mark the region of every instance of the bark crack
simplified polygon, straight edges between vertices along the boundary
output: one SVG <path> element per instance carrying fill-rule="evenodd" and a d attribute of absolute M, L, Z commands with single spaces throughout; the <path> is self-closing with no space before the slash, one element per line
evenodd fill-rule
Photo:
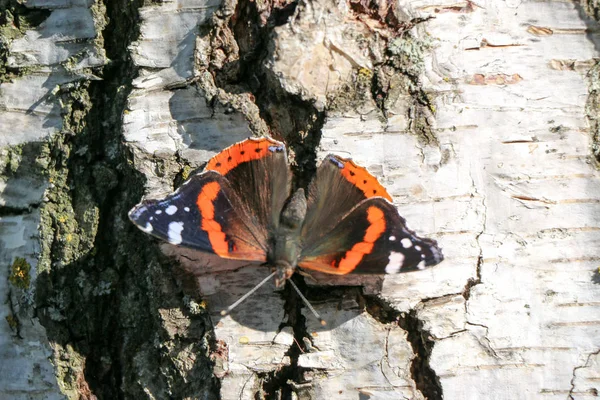
<path fill-rule="evenodd" d="M 573 396 L 575 393 L 575 382 L 577 371 L 584 368 L 589 368 L 591 359 L 594 356 L 600 355 L 600 350 L 595 351 L 595 352 L 588 354 L 586 361 L 583 365 L 574 367 L 571 382 L 570 380 L 571 386 L 566 400 L 576 400 Z M 598 392 L 595 388 L 591 388 L 592 394 L 594 396 L 598 396 Z"/>
<path fill-rule="evenodd" d="M 271 74 L 265 65 L 273 38 L 273 29 L 298 15 L 298 1 L 279 3 L 259 3 L 249 0 L 227 1 L 213 18 L 215 29 L 207 36 L 210 43 L 207 47 L 213 52 L 208 63 L 199 66 L 201 72 L 198 84 L 205 90 L 213 105 L 218 102 L 243 114 L 249 122 L 250 129 L 256 136 L 266 135 L 285 140 L 288 146 L 297 187 L 306 187 L 316 169 L 316 148 L 319 143 L 325 116 L 313 104 L 287 92 L 281 85 L 279 79 Z M 290 364 L 268 373 L 258 374 L 260 386 L 255 394 L 256 398 L 265 399 L 291 398 L 293 393 L 306 386 L 304 375 L 305 369 L 298 367 L 299 355 L 308 350 L 305 338 L 309 337 L 305 318 L 302 314 L 303 305 L 295 291 L 286 285 L 281 295 L 285 300 L 284 306 L 288 319 L 280 325 L 279 332 L 286 326 L 293 329 L 294 342 L 285 354 L 290 360 Z M 292 279 L 305 294 L 307 288 L 302 278 L 296 274 Z"/>
<path fill-rule="evenodd" d="M 482 283 L 481 271 L 483 264 L 483 248 L 480 241 L 481 237 L 487 230 L 487 215 L 488 211 L 487 206 L 487 200 L 485 195 L 479 192 L 471 171 L 470 176 L 473 189 L 473 195 L 478 195 L 481 199 L 481 204 L 483 211 L 481 230 L 476 234 L 475 238 L 479 252 L 476 265 L 476 277 L 468 279 L 462 294 L 466 301 L 468 301 L 471 294 L 471 290 L 474 286 Z M 467 306 L 467 302 L 465 302 L 465 309 Z"/>
<path fill-rule="evenodd" d="M 300 368 L 298 365 L 300 355 L 308 351 L 305 339 L 310 337 L 307 330 L 306 319 L 302 313 L 303 303 L 295 291 L 287 284 L 282 291 L 282 297 L 286 300 L 284 306 L 287 316 L 287 322 L 283 322 L 279 328 L 278 333 L 288 326 L 292 328 L 294 338 L 294 342 L 288 349 L 283 357 L 289 357 L 290 361 L 289 365 L 283 366 L 275 371 L 269 372 L 261 376 L 258 374 L 261 381 L 260 389 L 256 394 L 256 398 L 261 400 L 278 399 L 285 399 L 292 398 L 294 393 L 300 388 L 305 389 L 307 383 L 304 379 L 304 372 L 308 369 Z M 307 288 L 302 278 L 296 274 L 292 278 L 303 293 L 306 293 Z"/>
<path fill-rule="evenodd" d="M 26 207 L 20 207 L 4 206 L 0 206 L 0 217 L 15 216 L 30 214 L 34 209 L 38 209 L 42 204 L 41 202 L 39 203 L 31 203 Z"/>
<path fill-rule="evenodd" d="M 218 27 L 211 35 L 209 48 L 214 49 L 207 64 L 198 66 L 202 70 L 199 83 L 208 93 L 212 93 L 210 100 L 225 103 L 245 116 L 249 123 L 251 131 L 258 136 L 269 136 L 285 140 L 289 150 L 297 187 L 306 187 L 316 170 L 316 148 L 320 141 L 322 128 L 325 122 L 325 113 L 318 110 L 312 101 L 302 99 L 300 95 L 291 94 L 282 86 L 282 82 L 265 66 L 265 61 L 269 56 L 274 38 L 273 31 L 276 27 L 288 22 L 298 10 L 299 1 L 259 4 L 251 0 L 229 1 L 224 7 L 235 11 L 215 13 L 214 25 Z"/>
<path fill-rule="evenodd" d="M 435 343 L 429 332 L 423 328 L 423 321 L 419 319 L 415 310 L 411 310 L 410 312 L 400 319 L 400 326 L 408 332 L 408 339 L 416 355 L 412 362 L 411 371 L 412 377 L 419 391 L 429 400 L 443 400 L 443 392 L 441 383 L 439 377 L 431 367 L 429 363 L 432 350 Z"/>
<path fill-rule="evenodd" d="M 479 327 L 484 328 L 485 332 L 483 336 L 483 340 L 479 337 L 477 337 L 477 339 L 482 346 L 487 350 L 489 354 L 493 356 L 494 358 L 499 359 L 501 358 L 492 346 L 490 341 L 488 337 L 489 328 L 486 325 L 474 323 L 467 321 L 466 324 L 471 326 L 475 326 Z"/>
<path fill-rule="evenodd" d="M 158 310 L 163 307 L 184 309 L 181 293 L 176 286 L 174 278 L 158 267 L 156 246 L 151 245 L 127 219 L 127 211 L 143 196 L 142 174 L 133 168 L 131 148 L 123 141 L 121 119 L 139 71 L 132 58 L 129 47 L 139 37 L 141 1 L 107 0 L 92 7 L 95 20 L 108 23 L 95 39 L 111 61 L 102 67 L 87 71 L 85 75 L 100 76 L 98 81 L 79 81 L 61 86 L 57 96 L 63 109 L 63 130 L 52 137 L 47 145 L 50 162 L 47 168 L 52 184 L 46 195 L 49 199 L 40 207 L 42 215 L 41 230 L 42 253 L 39 263 L 44 266 L 37 278 L 37 315 L 54 345 L 58 379 L 68 397 L 129 398 L 183 398 L 195 393 L 215 392 L 206 353 L 205 330 L 207 323 L 205 313 L 196 317 L 186 314 L 178 320 L 190 322 L 184 335 L 171 335 Z"/>
<path fill-rule="evenodd" d="M 384 355 L 380 361 L 380 363 L 379 367 L 382 374 L 388 383 L 391 387 L 394 387 L 393 383 L 390 381 L 383 367 L 384 363 L 388 365 L 389 367 L 389 338 L 391 331 L 392 330 L 388 327 L 385 338 L 384 350 Z"/>
<path fill-rule="evenodd" d="M 410 370 L 412 379 L 415 383 L 416 387 L 427 400 L 443 400 L 443 391 L 440 379 L 436 372 L 429 364 L 432 351 L 435 344 L 435 341 L 429 331 L 424 328 L 424 322 L 418 318 L 417 312 L 414 308 L 407 313 L 396 311 L 390 304 L 375 296 L 368 295 L 364 295 L 366 302 L 366 309 L 373 318 L 382 323 L 397 323 L 401 328 L 407 332 L 407 339 L 411 346 L 415 356 L 412 361 Z M 387 353 L 387 335 L 386 337 L 386 355 Z"/>

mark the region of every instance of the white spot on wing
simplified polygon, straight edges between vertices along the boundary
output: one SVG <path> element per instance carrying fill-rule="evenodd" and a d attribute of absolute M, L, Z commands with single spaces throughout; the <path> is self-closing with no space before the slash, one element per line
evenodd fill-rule
<path fill-rule="evenodd" d="M 173 244 L 177 245 L 182 243 L 182 236 L 181 234 L 184 228 L 184 226 L 183 222 L 170 222 L 168 228 L 168 241 L 172 244 Z"/>
<path fill-rule="evenodd" d="M 389 261 L 387 267 L 386 265 L 385 272 L 388 274 L 392 274 L 399 273 L 402 266 L 404 262 L 405 258 L 404 254 L 403 254 L 399 252 L 391 252 L 389 257 Z"/>
<path fill-rule="evenodd" d="M 417 266 L 418 269 L 421 270 L 425 269 L 425 261 L 421 261 Z"/>
<path fill-rule="evenodd" d="M 188 207 L 184 207 L 184 211 L 187 212 L 191 211 L 190 210 L 190 208 Z"/>
<path fill-rule="evenodd" d="M 328 157 L 328 159 L 331 163 L 335 164 L 338 168 L 343 169 L 344 167 L 344 163 L 338 160 L 338 159 L 331 155 L 331 156 Z"/>
<path fill-rule="evenodd" d="M 278 146 L 269 146 L 268 149 L 271 152 L 282 152 L 284 148 L 282 148 L 284 147 L 280 145 Z"/>
<path fill-rule="evenodd" d="M 151 221 L 155 218 L 152 216 L 150 216 L 149 219 Z"/>
<path fill-rule="evenodd" d="M 395 241 L 396 239 L 396 237 L 392 235 L 392 236 L 389 237 L 389 241 Z"/>
<path fill-rule="evenodd" d="M 411 240 L 407 238 L 403 238 L 401 241 L 403 248 L 408 249 L 406 248 L 411 248 L 413 245 Z"/>
<path fill-rule="evenodd" d="M 157 210 L 156 209 L 155 214 L 158 215 L 162 214 L 162 210 Z"/>
<path fill-rule="evenodd" d="M 417 245 L 415 246 L 415 250 L 420 251 L 422 250 L 421 246 Z"/>
<path fill-rule="evenodd" d="M 153 227 L 150 222 L 147 222 L 145 227 L 141 227 L 142 231 L 146 232 L 147 233 L 151 233 L 153 231 Z"/>
<path fill-rule="evenodd" d="M 167 207 L 165 211 L 167 215 L 174 215 L 177 211 L 177 207 L 175 205 L 171 205 Z"/>

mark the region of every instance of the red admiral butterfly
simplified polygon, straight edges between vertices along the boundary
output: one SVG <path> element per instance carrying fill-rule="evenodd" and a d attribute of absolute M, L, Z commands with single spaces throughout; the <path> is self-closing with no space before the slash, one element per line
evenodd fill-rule
<path fill-rule="evenodd" d="M 297 267 L 332 274 L 375 274 L 404 272 L 435 265 L 443 260 L 443 256 L 435 240 L 419 237 L 405 226 L 405 221 L 399 214 L 385 188 L 366 170 L 348 159 L 329 154 L 317 169 L 316 176 L 308 186 L 308 196 L 301 187 L 291 194 L 292 177 L 284 144 L 268 138 L 251 139 L 230 146 L 209 160 L 204 172 L 193 176 L 178 189 L 164 199 L 145 201 L 130 210 L 129 217 L 142 231 L 174 244 L 218 255 L 222 258 L 262 262 L 275 269 L 276 286 L 280 287 L 291 277 Z"/>

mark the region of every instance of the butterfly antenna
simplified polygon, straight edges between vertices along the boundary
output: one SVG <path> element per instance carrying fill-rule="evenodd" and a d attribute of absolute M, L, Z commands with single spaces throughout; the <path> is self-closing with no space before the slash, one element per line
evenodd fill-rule
<path fill-rule="evenodd" d="M 320 317 L 320 316 L 310 303 L 301 292 L 300 290 L 290 278 L 286 281 L 289 282 L 298 294 L 304 303 L 318 320 L 319 320 L 321 325 L 324 326 L 327 324 L 325 320 Z"/>
<path fill-rule="evenodd" d="M 240 304 L 250 296 L 257 290 L 273 277 L 276 273 L 276 271 L 272 273 L 264 279 L 253 288 L 226 309 L 221 311 L 220 313 L 222 316 L 226 316 L 228 314 L 236 307 Z"/>

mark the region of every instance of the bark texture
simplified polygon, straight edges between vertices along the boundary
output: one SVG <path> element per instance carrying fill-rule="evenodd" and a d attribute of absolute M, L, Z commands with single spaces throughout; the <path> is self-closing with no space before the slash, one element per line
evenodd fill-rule
<path fill-rule="evenodd" d="M 599 27 L 597 2 L 540 1 L 317 1 L 181 0 L 166 2 L 68 0 L 18 1 L 0 1 L 0 261 L 0 398 L 21 399 L 324 399 L 592 399 L 600 392 L 600 222 Z M 294 278 L 329 325 L 321 327 L 289 288 L 277 292 L 267 285 L 226 318 L 217 313 L 266 277 L 267 270 L 228 262 L 150 240 L 132 226 L 125 213 L 144 196 L 157 197 L 178 186 L 220 149 L 251 135 L 270 135 L 288 143 L 297 186 L 306 186 L 323 156 L 331 152 L 352 157 L 382 180 L 411 229 L 439 240 L 447 260 L 432 269 L 395 276 Z"/>

